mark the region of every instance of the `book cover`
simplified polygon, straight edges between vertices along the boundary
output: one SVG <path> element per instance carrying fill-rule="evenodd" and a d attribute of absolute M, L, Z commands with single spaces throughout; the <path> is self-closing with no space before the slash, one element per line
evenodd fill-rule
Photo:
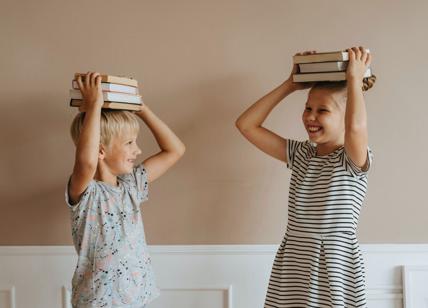
<path fill-rule="evenodd" d="M 118 84 L 101 82 L 102 91 L 115 92 L 125 93 L 129 94 L 138 95 L 138 88 L 136 87 Z M 76 80 L 73 80 L 72 85 L 73 89 L 79 89 L 78 85 Z"/>
<path fill-rule="evenodd" d="M 113 83 L 131 86 L 136 87 L 138 87 L 138 83 L 137 80 L 130 78 L 117 76 L 109 75 L 101 75 L 101 81 L 104 82 L 109 83 Z M 87 74 L 81 73 L 75 73 L 75 75 L 74 79 L 77 79 L 78 76 L 82 76 L 83 79 L 86 75 Z"/>
<path fill-rule="evenodd" d="M 349 56 L 347 51 L 334 51 L 332 52 L 326 52 L 318 53 L 307 55 L 297 55 L 293 56 L 293 64 L 308 63 L 322 62 L 339 61 L 347 61 L 349 60 Z M 366 49 L 367 52 L 370 52 L 369 49 Z"/>
<path fill-rule="evenodd" d="M 103 101 L 120 102 L 126 103 L 141 104 L 142 100 L 140 95 L 134 95 L 122 93 L 114 92 L 103 92 Z M 83 99 L 83 97 L 80 91 L 81 90 L 71 89 L 70 92 L 70 98 L 73 99 Z"/>
<path fill-rule="evenodd" d="M 346 71 L 349 61 L 338 61 L 334 62 L 325 62 L 311 63 L 307 63 L 299 64 L 299 67 L 300 73 L 310 73 L 325 72 L 329 72 Z"/>
<path fill-rule="evenodd" d="M 140 110 L 142 104 L 134 104 L 115 102 L 104 102 L 102 108 L 107 109 L 123 110 L 138 111 Z M 75 107 L 79 107 L 83 105 L 83 100 L 74 99 L 70 99 L 70 106 Z"/>
<path fill-rule="evenodd" d="M 312 73 L 294 74 L 293 77 L 293 81 L 296 82 L 307 82 L 328 81 L 337 81 L 346 80 L 346 72 L 324 72 L 322 73 Z M 368 68 L 365 73 L 364 78 L 369 77 L 372 75 L 371 70 L 372 69 Z"/>

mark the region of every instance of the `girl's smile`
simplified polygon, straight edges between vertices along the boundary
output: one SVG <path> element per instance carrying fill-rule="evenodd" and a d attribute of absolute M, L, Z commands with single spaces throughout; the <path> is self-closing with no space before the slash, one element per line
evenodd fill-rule
<path fill-rule="evenodd" d="M 302 115 L 302 120 L 308 135 L 309 140 L 315 143 L 317 143 L 320 149 L 326 148 L 326 151 L 337 146 L 339 144 L 343 144 L 344 132 L 344 111 L 339 100 L 343 98 L 340 95 L 340 94 L 327 89 L 312 89 L 309 94 L 305 109 Z"/>

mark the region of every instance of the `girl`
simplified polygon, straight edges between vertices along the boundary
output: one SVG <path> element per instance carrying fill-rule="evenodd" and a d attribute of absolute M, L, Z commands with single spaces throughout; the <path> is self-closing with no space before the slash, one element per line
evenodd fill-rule
<path fill-rule="evenodd" d="M 273 157 L 285 162 L 292 171 L 290 186 L 287 231 L 275 257 L 264 307 L 366 307 L 364 268 L 363 260 L 356 236 L 357 225 L 360 211 L 367 189 L 367 172 L 370 167 L 372 156 L 368 146 L 368 139 L 366 113 L 363 91 L 371 87 L 375 78 L 363 80 L 364 73 L 371 61 L 371 56 L 363 47 L 348 49 L 349 59 L 345 82 L 307 84 L 292 82 L 292 75 L 299 71 L 296 63 L 289 78 L 282 84 L 255 103 L 238 118 L 236 125 L 243 135 L 258 148 Z M 275 106 L 286 97 L 295 91 L 311 87 L 302 117 L 309 139 L 303 142 L 282 138 L 261 125 Z M 302 54 L 315 53 L 311 51 Z"/>
<path fill-rule="evenodd" d="M 84 99 L 83 113 L 78 114 L 72 123 L 71 134 L 76 147 L 75 164 L 66 189 L 66 200 L 71 212 L 72 233 L 74 245 L 78 256 L 78 261 L 72 282 L 72 305 L 79 308 L 112 307 L 144 307 L 158 295 L 151 264 L 147 249 L 140 208 L 140 204 L 148 199 L 148 184 L 159 177 L 178 161 L 185 151 L 184 145 L 170 129 L 145 105 L 136 114 L 149 127 L 162 150 L 134 168 L 135 160 L 141 152 L 136 142 L 139 129 L 138 119 L 132 112 L 123 111 L 102 110 L 103 100 L 100 75 L 96 73 L 88 73 L 82 82 L 81 76 L 76 79 Z"/>

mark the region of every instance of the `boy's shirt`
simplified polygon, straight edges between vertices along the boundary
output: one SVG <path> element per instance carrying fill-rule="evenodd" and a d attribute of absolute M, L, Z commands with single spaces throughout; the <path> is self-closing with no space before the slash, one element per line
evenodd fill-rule
<path fill-rule="evenodd" d="M 65 198 L 71 214 L 72 235 L 75 248 L 78 255 L 78 263 L 72 281 L 72 304 L 80 308 L 87 307 L 134 307 L 138 305 L 144 306 L 160 294 L 156 285 L 150 258 L 147 249 L 140 205 L 148 199 L 148 186 L 147 173 L 142 164 L 134 168 L 132 173 L 118 177 L 118 186 L 116 187 L 100 181 L 92 180 L 76 205 L 69 203 L 68 186 L 66 189 Z"/>

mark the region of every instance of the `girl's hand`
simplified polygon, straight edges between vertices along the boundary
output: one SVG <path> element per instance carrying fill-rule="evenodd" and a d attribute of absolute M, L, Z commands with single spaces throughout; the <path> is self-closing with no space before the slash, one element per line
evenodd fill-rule
<path fill-rule="evenodd" d="M 299 65 L 297 64 L 293 64 L 293 67 L 289 77 L 286 81 L 286 83 L 288 83 L 290 87 L 293 91 L 297 90 L 308 89 L 306 88 L 310 88 L 315 84 L 312 82 L 294 82 L 293 79 L 293 75 L 299 73 Z M 312 51 L 307 51 L 294 54 L 296 55 L 307 55 L 314 54 L 317 52 L 314 50 Z"/>
<path fill-rule="evenodd" d="M 360 46 L 361 47 L 354 47 L 347 49 L 349 56 L 349 61 L 346 73 L 346 77 L 348 81 L 353 82 L 357 82 L 362 84 L 364 77 L 364 75 L 371 62 L 371 54 L 366 51 L 366 49 Z"/>
<path fill-rule="evenodd" d="M 79 75 L 76 79 L 78 85 L 83 97 L 83 105 L 78 109 L 83 112 L 93 108 L 97 108 L 101 109 L 104 103 L 103 98 L 101 83 L 101 77 L 99 73 L 95 72 L 88 72 L 82 82 L 82 76 Z"/>

